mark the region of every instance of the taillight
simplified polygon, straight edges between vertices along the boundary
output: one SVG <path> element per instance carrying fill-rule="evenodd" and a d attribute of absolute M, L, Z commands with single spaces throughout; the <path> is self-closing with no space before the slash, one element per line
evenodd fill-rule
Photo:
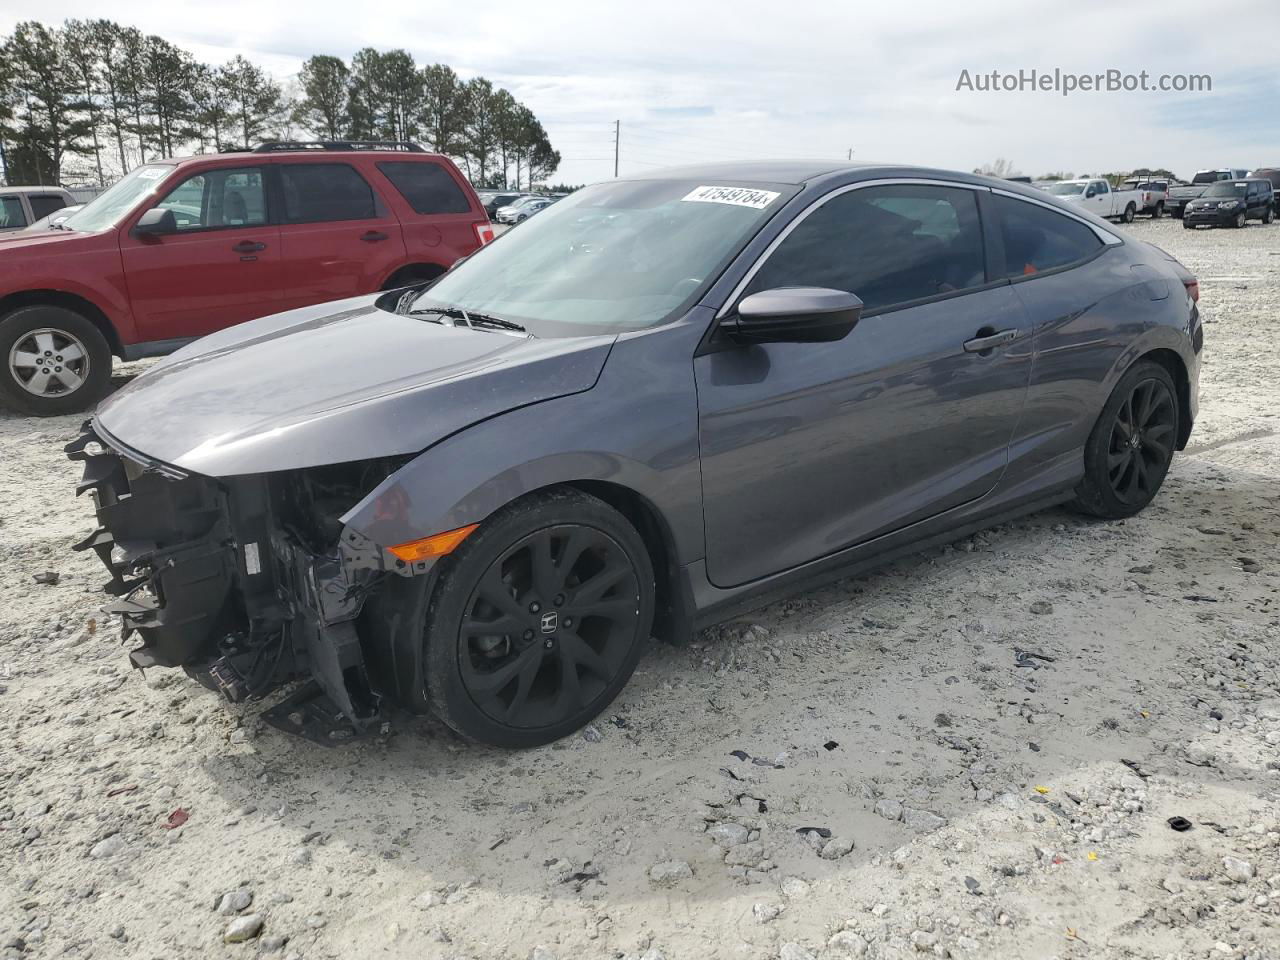
<path fill-rule="evenodd" d="M 493 227 L 491 223 L 487 221 L 477 222 L 473 224 L 478 243 L 482 246 L 494 240 L 495 236 Z"/>
<path fill-rule="evenodd" d="M 1184 279 L 1184 285 L 1189 296 L 1194 302 L 1198 302 L 1199 296 L 1199 289 L 1198 280 L 1194 278 Z"/>

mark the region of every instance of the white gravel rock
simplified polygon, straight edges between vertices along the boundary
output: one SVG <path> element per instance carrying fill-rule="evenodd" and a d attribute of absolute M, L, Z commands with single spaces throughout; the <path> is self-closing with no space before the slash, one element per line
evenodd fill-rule
<path fill-rule="evenodd" d="M 817 960 L 816 955 L 801 945 L 795 942 L 788 942 L 783 944 L 779 952 L 779 960 Z"/>
<path fill-rule="evenodd" d="M 261 915 L 255 914 L 250 914 L 245 916 L 238 917 L 229 924 L 224 933 L 223 940 L 228 943 L 241 943 L 256 937 L 263 928 L 263 919 Z"/>
<path fill-rule="evenodd" d="M 90 856 L 96 859 L 104 859 L 116 856 L 126 849 L 127 844 L 119 834 L 115 834 L 100 841 L 90 849 Z"/>
<path fill-rule="evenodd" d="M 223 916 L 231 916 L 241 912 L 249 907 L 253 900 L 253 893 L 243 888 L 223 894 L 216 911 Z"/>
<path fill-rule="evenodd" d="M 753 916 L 758 923 L 767 923 L 777 918 L 783 912 L 784 906 L 779 904 L 770 902 L 758 902 L 753 905 Z"/>
<path fill-rule="evenodd" d="M 1246 883 L 1255 876 L 1255 869 L 1250 862 L 1231 856 L 1225 856 L 1222 862 L 1224 871 L 1229 880 L 1238 883 Z"/>
<path fill-rule="evenodd" d="M 854 840 L 850 838 L 833 837 L 824 844 L 819 855 L 825 860 L 835 860 L 844 857 L 854 849 L 855 845 Z"/>
<path fill-rule="evenodd" d="M 655 863 L 648 870 L 650 880 L 655 886 L 664 887 L 672 887 L 687 879 L 691 879 L 694 875 L 691 866 L 685 861 L 677 860 Z"/>
<path fill-rule="evenodd" d="M 868 941 L 856 932 L 846 930 L 835 933 L 827 942 L 827 950 L 832 957 L 841 958 L 863 957 L 867 954 L 869 947 Z"/>
<path fill-rule="evenodd" d="M 743 825 L 732 822 L 720 822 L 713 825 L 707 830 L 707 834 L 717 843 L 726 847 L 740 845 L 748 842 L 750 831 Z"/>

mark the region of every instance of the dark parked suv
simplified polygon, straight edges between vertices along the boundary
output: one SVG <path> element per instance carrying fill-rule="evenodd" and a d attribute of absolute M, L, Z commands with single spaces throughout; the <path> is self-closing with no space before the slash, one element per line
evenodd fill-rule
<path fill-rule="evenodd" d="M 113 356 L 130 359 L 167 353 L 200 336 L 265 315 L 433 279 L 493 237 L 493 230 L 472 188 L 450 160 L 414 145 L 361 142 L 267 143 L 252 151 L 155 161 L 140 166 L 52 230 L 0 236 L 0 404 L 39 416 L 90 408 L 107 390 Z"/>
<path fill-rule="evenodd" d="M 1249 173 L 1249 178 L 1256 178 L 1268 180 L 1272 184 L 1273 192 L 1273 202 L 1275 212 L 1280 213 L 1280 168 L 1260 168 Z"/>
<path fill-rule="evenodd" d="M 1269 225 L 1274 217 L 1273 187 L 1270 180 L 1258 178 L 1222 181 L 1211 184 L 1199 198 L 1189 201 L 1184 209 L 1183 226 L 1188 229 L 1203 225 L 1244 227 L 1248 219 L 1257 219 Z"/>

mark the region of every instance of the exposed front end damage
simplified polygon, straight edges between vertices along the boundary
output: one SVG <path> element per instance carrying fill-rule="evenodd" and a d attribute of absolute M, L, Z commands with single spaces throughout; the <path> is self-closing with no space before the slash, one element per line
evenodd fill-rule
<path fill-rule="evenodd" d="M 410 625 L 375 623 L 379 605 L 368 603 L 388 578 L 398 581 L 412 572 L 356 531 L 343 529 L 338 517 L 404 461 L 399 458 L 216 479 L 192 474 L 145 458 L 115 441 L 99 428 L 86 424 L 80 437 L 65 448 L 70 458 L 85 465 L 78 493 L 88 492 L 95 502 L 98 529 L 75 548 L 94 550 L 112 574 L 104 589 L 116 598 L 103 609 L 121 617 L 124 637 L 142 641 L 129 655 L 134 667 L 180 667 L 233 702 L 258 698 L 292 679 L 311 678 L 328 701 L 318 714 L 344 717 L 361 732 L 380 720 L 382 696 L 370 678 L 361 631 L 385 641 Z M 303 691 L 283 715 L 299 733 L 317 714 Z M 425 590 L 425 578 L 416 579 L 415 588 Z"/>

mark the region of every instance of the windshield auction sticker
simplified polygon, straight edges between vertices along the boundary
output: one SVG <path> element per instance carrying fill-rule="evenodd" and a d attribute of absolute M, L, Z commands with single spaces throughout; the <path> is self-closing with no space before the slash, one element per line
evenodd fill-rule
<path fill-rule="evenodd" d="M 742 206 L 758 209 L 763 209 L 779 196 L 778 192 L 748 188 L 704 185 L 696 188 L 681 199 L 686 202 L 706 202 Z"/>

